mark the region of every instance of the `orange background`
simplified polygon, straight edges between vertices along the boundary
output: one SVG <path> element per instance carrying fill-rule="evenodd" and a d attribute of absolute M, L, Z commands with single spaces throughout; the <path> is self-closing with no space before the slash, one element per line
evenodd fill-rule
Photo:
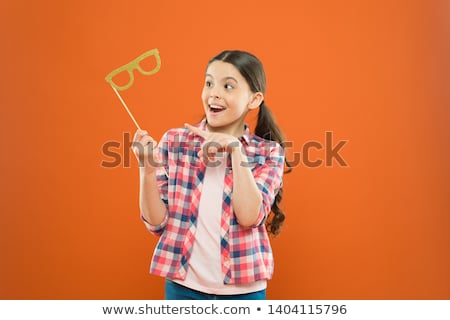
<path fill-rule="evenodd" d="M 202 114 L 200 96 L 207 59 L 224 49 L 243 49 L 255 53 L 265 64 L 268 81 L 266 100 L 293 146 L 288 152 L 293 158 L 309 140 L 325 144 L 325 131 L 333 131 L 333 144 L 349 140 L 339 153 L 350 166 L 331 165 L 308 168 L 300 163 L 285 179 L 284 208 L 288 216 L 282 234 L 272 241 L 276 261 L 275 274 L 268 288 L 268 299 L 450 299 L 450 131 L 449 60 L 450 18 L 448 1 L 379 0 L 361 1 L 224 1 L 38 1 L 10 0 L 0 2 L 1 75 L 0 79 L 1 151 L 0 299 L 163 299 L 163 279 L 148 274 L 150 259 L 157 239 L 148 233 L 138 217 L 138 171 L 134 157 L 120 148 L 124 165 L 108 169 L 101 166 L 102 161 L 112 161 L 102 153 L 102 146 L 109 141 L 122 142 L 124 133 L 134 134 L 135 127 L 104 78 L 106 74 L 152 48 L 159 48 L 162 61 L 160 72 L 147 78 L 137 73 L 134 85 L 122 95 L 140 124 L 158 139 L 168 129 L 199 120 Z M 310 160 L 324 159 L 324 149 L 309 153 Z"/>

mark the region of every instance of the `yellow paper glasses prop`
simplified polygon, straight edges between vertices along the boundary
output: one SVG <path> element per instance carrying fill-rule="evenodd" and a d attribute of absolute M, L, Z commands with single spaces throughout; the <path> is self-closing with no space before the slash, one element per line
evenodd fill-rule
<path fill-rule="evenodd" d="M 141 74 L 146 75 L 152 75 L 159 71 L 161 65 L 161 61 L 158 49 L 155 48 L 142 54 L 138 57 L 130 62 L 114 70 L 105 77 L 105 81 L 109 83 L 121 102 L 127 112 L 139 130 L 141 129 L 136 120 L 120 95 L 118 91 L 128 90 L 134 83 L 134 70 L 138 70 Z M 129 75 L 129 80 L 127 84 L 122 86 L 115 83 L 113 79 L 116 76 L 120 74 L 125 71 L 127 71 Z M 144 70 L 140 63 L 144 60 L 152 57 L 155 57 L 156 65 L 152 70 L 148 71 Z"/>
<path fill-rule="evenodd" d="M 136 68 L 139 72 L 144 75 L 152 75 L 159 71 L 161 63 L 158 49 L 153 49 L 144 53 L 132 61 L 123 66 L 120 67 L 114 70 L 105 77 L 105 80 L 114 88 L 120 91 L 126 90 L 130 88 L 134 82 L 134 76 L 133 72 Z M 127 71 L 130 78 L 128 84 L 121 86 L 117 85 L 113 80 L 114 77 L 123 72 L 123 71 Z M 148 71 L 144 70 L 140 64 L 144 59 L 154 56 L 156 61 L 156 66 L 152 70 Z"/>
<path fill-rule="evenodd" d="M 110 84 L 112 88 L 121 102 L 123 106 L 139 130 L 141 129 L 137 122 L 122 98 L 118 91 L 128 90 L 134 83 L 134 75 L 133 71 L 138 70 L 141 74 L 146 75 L 152 75 L 158 72 L 160 68 L 161 62 L 158 49 L 153 49 L 142 54 L 138 57 L 125 65 L 118 68 L 114 70 L 105 77 L 106 82 Z M 114 77 L 125 71 L 127 71 L 129 75 L 129 82 L 125 85 L 121 86 L 116 84 L 113 80 Z M 152 56 L 155 57 L 156 62 L 156 66 L 152 70 L 148 71 L 144 70 L 140 64 L 144 60 Z M 161 167 L 165 175 L 168 177 L 170 177 L 164 167 Z"/>

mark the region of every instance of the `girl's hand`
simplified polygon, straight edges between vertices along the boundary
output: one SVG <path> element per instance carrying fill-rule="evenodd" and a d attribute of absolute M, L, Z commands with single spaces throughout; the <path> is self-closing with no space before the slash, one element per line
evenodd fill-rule
<path fill-rule="evenodd" d="M 204 138 L 205 140 L 202 145 L 201 149 L 198 154 L 199 157 L 204 157 L 210 160 L 214 160 L 216 154 L 225 151 L 231 153 L 235 150 L 241 147 L 240 141 L 235 137 L 231 135 L 223 133 L 214 132 L 210 132 L 200 129 L 189 124 L 185 124 L 185 127 L 194 133 Z"/>
<path fill-rule="evenodd" d="M 157 143 L 153 138 L 149 136 L 147 131 L 143 130 L 137 130 L 134 136 L 132 145 L 132 149 L 138 161 L 140 169 L 144 170 L 146 174 L 147 173 L 152 173 L 156 172 L 156 168 L 161 165 L 160 160 Z"/>

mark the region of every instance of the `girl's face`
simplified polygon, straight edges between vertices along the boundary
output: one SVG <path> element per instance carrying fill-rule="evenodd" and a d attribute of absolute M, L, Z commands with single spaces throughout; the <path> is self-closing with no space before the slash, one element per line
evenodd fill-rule
<path fill-rule="evenodd" d="M 221 61 L 214 61 L 207 67 L 205 82 L 202 93 L 202 99 L 208 125 L 209 131 L 226 133 L 238 137 L 242 135 L 244 128 L 245 117 L 249 110 L 255 109 L 259 106 L 263 99 L 263 95 L 261 92 L 253 93 L 245 79 L 240 73 L 232 64 Z"/>

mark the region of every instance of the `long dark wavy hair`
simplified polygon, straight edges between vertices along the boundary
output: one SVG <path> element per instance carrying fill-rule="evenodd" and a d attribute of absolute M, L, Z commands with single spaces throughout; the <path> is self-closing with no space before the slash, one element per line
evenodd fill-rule
<path fill-rule="evenodd" d="M 227 50 L 220 53 L 209 61 L 208 65 L 215 61 L 221 61 L 229 63 L 235 66 L 246 80 L 250 88 L 253 93 L 260 92 L 264 94 L 266 90 L 266 78 L 264 69 L 260 60 L 255 56 L 248 52 L 236 50 Z M 281 130 L 277 124 L 272 113 L 263 100 L 259 107 L 256 126 L 254 131 L 257 136 L 269 140 L 278 142 L 284 150 L 285 146 L 284 136 Z M 285 215 L 283 211 L 279 206 L 283 196 L 283 189 L 281 188 L 276 195 L 269 216 L 266 221 L 266 227 L 268 232 L 273 235 L 278 235 L 285 219 Z M 287 161 L 285 156 L 285 173 L 292 172 L 292 165 Z"/>

